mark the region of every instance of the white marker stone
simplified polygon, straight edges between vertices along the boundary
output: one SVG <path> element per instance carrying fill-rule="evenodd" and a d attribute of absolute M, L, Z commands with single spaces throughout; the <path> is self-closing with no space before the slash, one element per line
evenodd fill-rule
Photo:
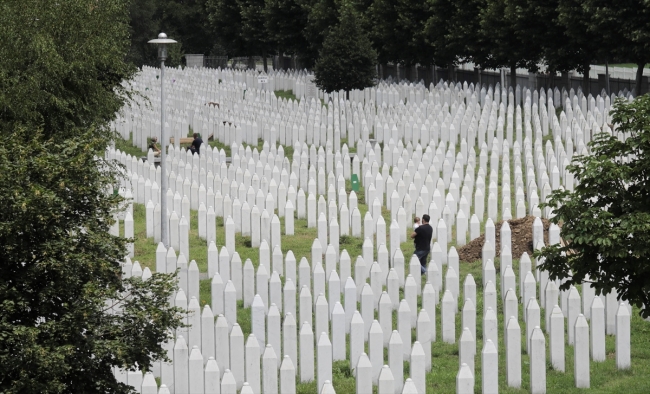
<path fill-rule="evenodd" d="M 555 305 L 550 316 L 549 333 L 549 343 L 550 359 L 552 367 L 556 370 L 563 372 L 565 371 L 565 352 L 564 329 L 565 320 L 560 307 Z"/>
<path fill-rule="evenodd" d="M 388 355 L 389 365 L 391 368 L 391 372 L 394 371 L 393 375 L 395 379 L 395 392 L 397 393 L 401 392 L 403 384 L 403 362 L 404 358 L 403 353 L 403 347 L 401 337 L 398 331 L 394 330 L 391 335 L 389 342 L 388 349 Z"/>
<path fill-rule="evenodd" d="M 332 324 L 332 347 L 333 351 L 332 353 L 333 361 L 345 360 L 346 354 L 346 347 L 345 312 L 341 303 L 337 301 L 332 312 L 332 316 L 331 320 Z"/>
<path fill-rule="evenodd" d="M 285 355 L 282 363 L 280 369 L 280 393 L 287 394 L 296 394 L 296 372 L 295 368 L 291 359 L 288 355 Z"/>
<path fill-rule="evenodd" d="M 456 394 L 474 394 L 474 377 L 469 366 L 463 363 L 460 368 L 456 378 Z"/>
<path fill-rule="evenodd" d="M 383 361 L 383 332 L 381 326 L 377 320 L 374 320 L 371 326 L 369 333 L 368 345 L 369 351 L 369 356 L 372 366 L 373 384 L 377 384 Z"/>
<path fill-rule="evenodd" d="M 304 383 L 314 380 L 314 337 L 311 326 L 308 322 L 304 322 L 301 328 L 299 336 L 300 362 L 300 381 Z"/>
<path fill-rule="evenodd" d="M 230 363 L 230 368 L 236 380 L 238 389 L 240 389 L 245 379 L 245 356 L 244 335 L 238 323 L 234 323 L 230 333 L 230 354 L 231 358 Z"/>
<path fill-rule="evenodd" d="M 605 309 L 600 297 L 594 297 L 591 306 L 591 333 L 590 337 L 591 343 L 591 354 L 592 360 L 598 362 L 605 361 L 606 357 L 605 342 L 606 331 L 605 324 Z"/>
<path fill-rule="evenodd" d="M 542 331 L 539 327 L 536 327 L 531 337 L 530 368 L 530 390 L 532 394 L 541 394 L 546 393 L 546 343 L 544 335 Z"/>
<path fill-rule="evenodd" d="M 255 335 L 251 333 L 248 338 L 245 345 L 245 380 L 250 386 L 254 393 L 261 393 L 261 388 L 260 374 L 261 370 L 260 364 L 261 350 L 259 344 Z"/>
<path fill-rule="evenodd" d="M 579 314 L 574 325 L 574 374 L 575 384 L 577 388 L 590 388 L 589 336 L 589 327 L 586 319 L 583 314 Z"/>
<path fill-rule="evenodd" d="M 377 394 L 395 394 L 395 382 L 394 377 L 388 365 L 384 365 L 381 370 L 379 377 L 378 384 L 378 389 Z"/>
<path fill-rule="evenodd" d="M 262 359 L 262 392 L 265 394 L 278 394 L 278 360 L 272 346 L 270 344 L 266 346 Z"/>
<path fill-rule="evenodd" d="M 455 309 L 454 311 L 455 302 L 452 294 L 448 289 L 444 294 L 442 301 L 441 309 L 442 325 L 442 340 L 447 343 L 455 343 Z M 403 341 L 406 342 L 403 337 Z"/>
<path fill-rule="evenodd" d="M 509 319 L 506 329 L 505 345 L 506 347 L 506 377 L 507 385 L 511 387 L 517 388 L 521 387 L 521 334 L 520 327 L 516 319 L 513 317 Z"/>
<path fill-rule="evenodd" d="M 410 321 L 410 309 L 407 302 L 403 299 L 400 303 L 398 311 L 398 330 L 402 339 L 404 360 L 408 360 L 411 352 L 411 339 L 412 337 Z"/>
<path fill-rule="evenodd" d="M 356 366 L 356 394 L 363 394 L 372 393 L 373 389 L 372 376 L 372 365 L 366 353 L 362 353 Z"/>
<path fill-rule="evenodd" d="M 631 352 L 630 345 L 630 312 L 627 305 L 624 303 L 620 303 L 618 309 L 616 316 L 616 364 L 618 369 L 629 369 L 631 366 L 630 356 Z"/>

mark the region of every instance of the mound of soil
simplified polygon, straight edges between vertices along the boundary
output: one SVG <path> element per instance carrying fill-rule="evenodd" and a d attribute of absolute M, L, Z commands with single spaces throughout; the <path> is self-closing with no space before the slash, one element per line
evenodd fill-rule
<path fill-rule="evenodd" d="M 511 231 L 511 250 L 513 259 L 518 259 L 526 251 L 529 255 L 533 253 L 532 234 L 533 224 L 535 217 L 531 216 L 527 216 L 523 218 L 508 220 Z M 459 255 L 460 261 L 471 262 L 482 259 L 482 249 L 485 242 L 485 234 L 481 235 L 464 246 L 457 249 Z M 496 253 L 496 257 L 499 257 L 501 248 L 500 243 L 500 231 L 503 221 L 501 221 L 495 224 L 495 233 L 496 243 L 495 247 Z M 548 245 L 548 231 L 550 223 L 547 219 L 542 219 L 544 234 L 544 242 Z"/>

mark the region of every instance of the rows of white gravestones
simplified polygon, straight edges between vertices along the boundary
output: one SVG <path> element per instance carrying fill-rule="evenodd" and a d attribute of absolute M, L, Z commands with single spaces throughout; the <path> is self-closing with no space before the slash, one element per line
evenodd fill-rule
<path fill-rule="evenodd" d="M 177 332 L 176 342 L 165 343 L 172 363 L 160 363 L 152 373 L 161 377 L 161 392 L 293 392 L 297 382 L 316 380 L 318 392 L 332 392 L 332 362 L 348 358 L 355 373 L 358 393 L 367 393 L 375 384 L 382 393 L 425 392 L 425 376 L 431 369 L 431 350 L 437 340 L 459 344 L 458 392 L 473 391 L 478 340 L 475 326 L 482 325 L 482 385 L 486 393 L 495 391 L 497 373 L 486 373 L 506 363 L 508 386 L 521 386 L 521 346 L 530 356 L 531 391 L 544 392 L 547 359 L 561 371 L 566 349 L 576 352 L 576 386 L 589 386 L 589 362 L 604 359 L 604 335 L 617 333 L 617 363 L 620 368 L 629 368 L 629 308 L 618 306 L 615 295 L 597 298 L 589 285 L 560 292 L 547 273 L 536 270 L 527 254 L 521 257 L 517 274 L 513 269 L 508 222 L 501 227 L 501 268 L 498 280 L 495 265 L 495 221 L 512 218 L 526 215 L 549 216 L 536 206 L 552 189 L 574 186 L 570 175 L 563 170 L 576 149 L 582 153 L 591 133 L 601 126 L 587 109 L 588 123 L 577 104 L 570 124 L 566 113 L 540 112 L 553 120 L 546 131 L 527 92 L 524 109 L 487 97 L 482 108 L 470 86 L 442 86 L 434 89 L 442 105 L 424 109 L 435 119 L 451 118 L 449 127 L 409 140 L 406 128 L 380 128 L 381 121 L 372 124 L 375 136 L 387 131 L 382 144 L 357 144 L 352 160 L 345 144 L 338 150 L 329 138 L 324 145 L 306 143 L 319 132 L 313 129 L 297 136 L 292 158 L 284 157 L 283 147 L 266 142 L 261 152 L 231 141 L 231 163 L 226 162 L 225 152 L 202 146 L 201 155 L 192 156 L 170 145 L 168 163 L 169 190 L 160 193 L 160 170 L 118 151 L 108 150 L 107 157 L 123 162 L 128 176 L 119 192 L 146 206 L 147 236 L 160 241 L 160 198 L 167 198 L 170 234 L 169 249 L 160 243 L 156 254 L 156 270 L 162 273 L 180 269 L 179 290 L 173 303 L 191 312 L 187 318 L 191 328 Z M 412 216 L 430 213 L 435 231 L 427 276 L 419 276 L 419 262 L 400 247 L 410 231 Z M 199 235 L 208 244 L 208 275 L 211 280 L 211 303 L 201 310 L 198 302 L 200 273 L 189 246 L 190 210 L 197 210 Z M 478 235 L 482 224 L 486 232 L 480 288 L 471 276 L 461 278 L 455 247 Z M 291 251 L 282 252 L 282 235 L 293 235 L 295 219 L 304 219 L 317 230 L 310 257 L 297 260 Z M 375 117 L 414 118 L 422 106 L 403 104 L 376 108 Z M 250 236 L 252 247 L 259 247 L 259 260 L 242 262 L 235 244 L 236 235 Z M 117 370 L 118 377 L 150 393 L 152 375 Z M 358 174 L 364 185 L 363 201 L 369 203 L 363 219 L 357 194 L 344 188 L 349 174 Z M 361 256 L 351 256 L 338 245 L 340 235 L 364 238 Z M 238 324 L 238 300 L 251 309 L 252 331 L 246 339 Z M 216 244 L 216 217 L 224 218 L 225 241 L 220 251 Z M 125 262 L 125 275 L 146 275 L 138 263 Z M 543 244 L 542 222 L 536 219 L 533 229 L 536 248 Z M 256 113 L 264 107 L 241 99 L 242 112 Z M 133 235 L 132 212 L 125 212 L 125 236 Z M 308 111 L 293 104 L 276 107 L 275 112 Z M 549 242 L 559 242 L 559 228 L 550 227 Z M 262 127 L 260 136 L 278 141 L 273 131 Z M 402 377 L 403 362 L 410 361 L 409 380 Z M 467 114 L 479 126 L 462 128 Z M 541 144 L 546 133 L 554 137 L 554 143 Z M 505 341 L 499 341 L 498 326 L 503 326 Z M 508 356 L 498 361 L 499 348 Z M 542 328 L 540 314 L 543 309 L 546 323 Z M 456 333 L 458 319 L 463 330 Z M 483 311 L 476 310 L 481 298 Z M 547 358 L 545 340 L 550 344 Z"/>
<path fill-rule="evenodd" d="M 269 90 L 260 90 L 250 83 L 252 72 L 212 69 L 170 69 L 166 78 L 166 129 L 176 142 L 191 128 L 205 137 L 212 135 L 229 146 L 234 142 L 256 145 L 259 138 L 287 146 L 299 142 L 326 148 L 328 141 L 334 154 L 342 149 L 341 140 L 348 140 L 348 147 L 363 151 L 370 135 L 380 142 L 403 140 L 403 144 L 426 145 L 431 140 L 444 139 L 456 146 L 464 138 L 468 147 L 482 147 L 484 141 L 491 150 L 495 137 L 500 145 L 506 138 L 511 149 L 515 140 L 523 147 L 523 136 L 527 136 L 532 144 L 540 131 L 544 137 L 552 129 L 551 145 L 556 153 L 557 165 L 562 177 L 564 162 L 559 160 L 561 150 L 581 153 L 595 131 L 606 125 L 612 99 L 607 95 L 585 96 L 580 92 L 563 92 L 540 89 L 535 91 L 516 89 L 507 91 L 498 87 L 439 83 L 433 86 L 382 83 L 361 92 L 351 92 L 349 101 L 338 93 L 326 98 L 331 104 L 323 107 L 317 99 L 290 100 L 279 99 Z M 127 140 L 131 132 L 135 145 L 145 150 L 148 137 L 158 134 L 160 127 L 160 85 L 156 69 L 145 67 L 130 84 L 142 93 L 126 106 L 114 126 Z M 296 88 L 308 76 L 301 72 L 286 74 L 282 73 L 276 76 Z M 555 107 L 564 108 L 564 115 L 556 116 Z M 391 150 L 387 156 L 392 159 L 395 153 Z"/>

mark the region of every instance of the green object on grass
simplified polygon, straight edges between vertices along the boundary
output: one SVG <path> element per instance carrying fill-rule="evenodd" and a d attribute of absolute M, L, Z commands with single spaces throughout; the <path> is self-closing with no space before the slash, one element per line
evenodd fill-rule
<path fill-rule="evenodd" d="M 351 183 L 352 189 L 353 191 L 358 192 L 359 190 L 359 182 L 358 175 L 356 174 L 352 174 L 351 179 Z"/>

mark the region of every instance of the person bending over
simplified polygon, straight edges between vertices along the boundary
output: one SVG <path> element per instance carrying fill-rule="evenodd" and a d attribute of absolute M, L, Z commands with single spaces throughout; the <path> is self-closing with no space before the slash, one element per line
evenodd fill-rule
<path fill-rule="evenodd" d="M 432 227 L 429 224 L 430 216 L 427 214 L 422 215 L 422 224 L 415 228 L 410 237 L 414 240 L 415 249 L 414 253 L 419 259 L 421 266 L 421 273 L 423 276 L 426 272 L 427 258 L 430 252 L 430 247 L 433 231 Z"/>
<path fill-rule="evenodd" d="M 195 154 L 200 154 L 200 148 L 202 143 L 203 145 L 203 141 L 198 133 L 194 133 L 193 135 L 194 139 L 190 147 L 192 154 L 197 153 Z"/>
<path fill-rule="evenodd" d="M 150 150 L 151 148 L 154 154 L 154 157 L 159 157 L 161 153 L 161 151 L 157 144 L 158 139 L 154 136 L 155 137 L 151 137 L 151 140 L 148 147 Z"/>

